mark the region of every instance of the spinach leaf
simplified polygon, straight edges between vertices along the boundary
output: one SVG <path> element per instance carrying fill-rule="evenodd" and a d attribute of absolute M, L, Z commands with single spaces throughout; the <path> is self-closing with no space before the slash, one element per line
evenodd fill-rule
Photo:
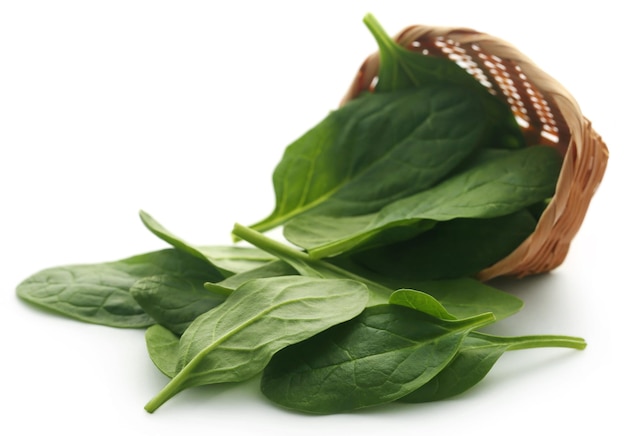
<path fill-rule="evenodd" d="M 509 106 L 505 101 L 495 97 L 489 89 L 456 62 L 446 58 L 424 54 L 419 47 L 414 50 L 410 50 L 397 44 L 385 31 L 373 15 L 367 14 L 363 20 L 377 42 L 379 49 L 380 64 L 375 88 L 376 92 L 388 92 L 415 87 L 427 87 L 435 84 L 448 83 L 463 86 L 477 91 L 485 108 L 490 121 L 491 135 L 491 146 L 510 148 L 520 148 L 525 146 L 525 141 L 521 130 Z"/>
<path fill-rule="evenodd" d="M 447 85 L 378 94 L 366 93 L 330 114 L 321 122 L 288 147 L 273 174 L 276 202 L 275 209 L 268 217 L 251 227 L 260 231 L 271 229 L 292 217 L 311 210 L 324 211 L 333 215 L 349 215 L 370 213 L 393 201 L 428 188 L 441 180 L 475 150 L 482 145 L 486 123 L 482 107 L 473 90 L 462 87 Z"/>
<path fill-rule="evenodd" d="M 82 321 L 116 327 L 140 328 L 152 325 L 154 321 L 135 300 L 130 293 L 130 289 L 137 280 L 146 277 L 164 275 L 185 279 L 198 283 L 221 280 L 222 276 L 201 261 L 177 250 L 168 249 L 135 256 L 117 261 L 97 264 L 71 265 L 46 269 L 31 276 L 17 286 L 17 295 L 24 300 L 63 315 Z"/>
<path fill-rule="evenodd" d="M 225 277 L 229 276 L 235 273 L 241 272 L 261 266 L 270 261 L 275 260 L 264 252 L 254 248 L 230 246 L 196 246 L 188 243 L 168 230 L 150 215 L 144 211 L 140 211 L 140 217 L 143 223 L 152 233 L 175 248 L 205 261 L 210 268 L 214 269 L 216 273 Z"/>
<path fill-rule="evenodd" d="M 154 324 L 146 329 L 145 335 L 146 345 L 150 358 L 157 368 L 165 375 L 171 378 L 175 376 L 177 371 L 178 357 L 179 337 L 168 329 L 158 324 Z"/>
<path fill-rule="evenodd" d="M 187 388 L 200 385 L 245 380 L 261 372 L 274 353 L 288 345 L 301 341 L 334 325 L 348 320 L 359 314 L 365 307 L 368 296 L 365 286 L 355 281 L 315 279 L 298 276 L 250 280 L 245 283 L 231 294 L 223 304 L 197 318 L 181 337 L 178 350 L 177 372 L 168 385 L 145 406 L 146 410 L 152 412 L 177 393 Z"/>
<path fill-rule="evenodd" d="M 204 284 L 205 289 L 214 293 L 226 296 L 247 281 L 252 279 L 265 278 L 295 275 L 299 273 L 288 263 L 281 260 L 276 260 L 250 270 L 234 274 L 219 282 L 215 283 L 208 282 Z"/>
<path fill-rule="evenodd" d="M 508 153 L 500 158 L 490 160 L 451 177 L 429 189 L 394 202 L 383 208 L 377 213 L 351 217 L 343 217 L 306 214 L 296 217 L 286 223 L 284 230 L 285 237 L 293 243 L 306 249 L 312 257 L 317 258 L 332 256 L 372 245 L 381 245 L 411 235 L 415 236 L 433 227 L 437 221 L 446 221 L 458 218 L 492 218 L 513 213 L 553 195 L 562 164 L 562 157 L 554 148 L 543 146 L 534 146 Z"/>
<path fill-rule="evenodd" d="M 392 293 L 389 299 L 389 303 L 399 305 L 417 310 L 437 318 L 449 320 L 454 320 L 459 318 L 447 311 L 445 307 L 437 300 L 427 293 L 411 289 L 398 289 Z"/>
<path fill-rule="evenodd" d="M 349 321 L 331 328 L 309 339 L 286 348 L 275 354 L 263 373 L 261 387 L 265 396 L 284 407 L 310 413 L 321 414 L 338 413 L 377 405 L 393 401 L 406 395 L 429 381 L 452 360 L 466 335 L 473 329 L 493 321 L 491 313 L 463 320 L 442 320 L 408 308 L 396 305 L 380 305 L 367 308 L 361 315 Z"/>
<path fill-rule="evenodd" d="M 413 51 L 401 46 L 388 35 L 374 16 L 369 14 L 364 17 L 363 21 L 374 37 L 378 45 L 380 62 L 376 85 L 376 92 L 391 92 L 396 90 L 417 87 L 423 87 L 444 82 L 456 84 L 471 88 L 477 88 L 482 87 L 478 81 L 457 64 L 447 59 L 423 54 L 417 51 Z"/>
<path fill-rule="evenodd" d="M 202 314 L 222 303 L 227 298 L 223 295 L 210 292 L 204 286 L 204 282 L 185 278 L 174 277 L 169 275 L 160 275 L 142 278 L 136 281 L 130 289 L 130 294 L 153 320 L 179 335 L 183 333 L 192 321 Z"/>
<path fill-rule="evenodd" d="M 415 280 L 449 279 L 476 275 L 478 272 L 504 258 L 522 243 L 535 229 L 536 221 L 532 214 L 525 209 L 505 216 L 486 219 L 456 219 L 438 223 L 430 230 L 408 240 L 384 245 L 353 254 L 351 259 L 366 268 L 384 275 Z"/>
<path fill-rule="evenodd" d="M 502 354 L 507 351 L 543 347 L 562 347 L 583 350 L 586 346 L 584 339 L 568 336 L 546 335 L 511 337 L 500 337 L 472 331 L 464 340 L 459 351 L 452 361 L 446 367 L 427 383 L 411 393 L 398 400 L 402 402 L 417 403 L 441 400 L 454 396 L 466 391 L 478 383 L 485 377 Z"/>

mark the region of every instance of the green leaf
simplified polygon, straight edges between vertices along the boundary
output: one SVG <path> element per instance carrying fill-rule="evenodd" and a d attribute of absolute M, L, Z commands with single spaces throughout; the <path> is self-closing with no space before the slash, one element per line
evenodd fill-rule
<path fill-rule="evenodd" d="M 427 383 L 411 393 L 403 397 L 399 401 L 411 403 L 417 403 L 441 400 L 463 393 L 481 381 L 488 373 L 500 357 L 507 351 L 543 347 L 562 347 L 583 350 L 586 346 L 584 339 L 568 336 L 546 335 L 511 337 L 500 337 L 472 331 L 464 340 L 459 351 L 452 361 L 446 367 Z"/>
<path fill-rule="evenodd" d="M 490 122 L 490 146 L 515 149 L 526 146 L 522 132 L 508 104 L 493 95 L 489 89 L 456 62 L 444 57 L 433 56 L 422 53 L 420 48 L 410 49 L 401 46 L 388 35 L 373 15 L 369 14 L 363 20 L 366 25 L 376 40 L 379 47 L 380 64 L 375 89 L 376 93 L 385 92 L 391 92 L 403 89 L 428 87 L 445 83 L 461 86 L 476 90 L 483 104 Z"/>
<path fill-rule="evenodd" d="M 379 50 L 380 64 L 376 86 L 376 92 L 388 92 L 415 87 L 424 87 L 437 84 L 446 83 L 455 84 L 477 89 L 484 88 L 478 81 L 465 70 L 449 59 L 426 55 L 417 51 L 413 51 L 401 46 L 388 35 L 373 15 L 367 14 L 363 20 L 377 42 Z"/>
<path fill-rule="evenodd" d="M 146 405 L 146 410 L 152 412 L 177 393 L 192 386 L 245 380 L 261 372 L 274 353 L 288 345 L 299 342 L 336 324 L 350 319 L 359 314 L 366 305 L 368 293 L 364 285 L 354 281 L 315 279 L 298 276 L 250 280 L 231 294 L 226 302 L 196 319 L 182 335 L 179 346 L 177 373 L 167 386 Z"/>
<path fill-rule="evenodd" d="M 429 189 L 394 202 L 383 208 L 377 213 L 352 217 L 313 215 L 303 215 L 292 219 L 285 226 L 284 232 L 287 239 L 293 243 L 306 249 L 312 257 L 317 258 L 333 256 L 370 245 L 380 245 L 399 239 L 398 233 L 406 240 L 410 235 L 415 236 L 433 227 L 435 222 L 446 221 L 458 218 L 492 218 L 516 212 L 553 195 L 562 164 L 562 157 L 554 148 L 543 146 L 535 146 L 511 152 L 497 159 L 492 159 L 453 176 Z"/>
<path fill-rule="evenodd" d="M 323 414 L 338 413 L 386 403 L 402 397 L 426 383 L 452 360 L 466 335 L 473 329 L 493 321 L 493 315 L 487 314 L 464 320 L 442 320 L 408 308 L 396 305 L 381 305 L 368 308 L 360 315 L 352 320 L 331 328 L 307 340 L 291 346 L 275 354 L 263 374 L 261 385 L 262 392 L 271 400 L 285 407 L 309 413 Z"/>
<path fill-rule="evenodd" d="M 176 375 L 178 360 L 179 337 L 168 329 L 158 324 L 155 324 L 147 328 L 145 335 L 146 344 L 149 356 L 157 368 L 165 375 L 171 378 Z"/>
<path fill-rule="evenodd" d="M 190 244 L 172 233 L 150 215 L 144 211 L 140 211 L 140 217 L 144 225 L 155 235 L 175 248 L 193 256 L 206 262 L 210 268 L 214 269 L 216 275 L 220 275 L 226 277 L 236 273 L 255 268 L 276 259 L 269 256 L 262 251 L 254 248 L 229 246 L 198 246 Z"/>
<path fill-rule="evenodd" d="M 439 86 L 380 94 L 366 93 L 330 114 L 321 122 L 288 147 L 273 174 L 276 207 L 269 217 L 250 227 L 260 231 L 271 229 L 290 218 L 311 210 L 322 211 L 336 215 L 349 215 L 370 213 L 393 201 L 426 189 L 441 180 L 475 150 L 481 146 L 487 124 L 481 103 L 473 90 L 448 84 Z"/>
<path fill-rule="evenodd" d="M 267 263 L 259 267 L 232 275 L 221 281 L 214 283 L 208 282 L 204 284 L 205 289 L 213 293 L 220 294 L 226 296 L 247 281 L 252 279 L 276 277 L 283 276 L 296 275 L 299 273 L 288 263 L 281 260 L 276 260 Z"/>
<path fill-rule="evenodd" d="M 135 256 L 118 261 L 94 264 L 71 265 L 46 269 L 31 276 L 17 286 L 17 295 L 24 300 L 63 315 L 86 322 L 116 327 L 141 328 L 154 324 L 153 320 L 134 299 L 130 293 L 130 289 L 136 281 L 145 277 L 164 275 L 203 282 L 221 280 L 222 276 L 218 275 L 203 262 L 177 250 L 168 249 Z"/>
<path fill-rule="evenodd" d="M 354 261 L 366 268 L 384 275 L 413 280 L 422 280 L 445 279 L 472 276 L 507 256 L 532 234 L 536 226 L 536 221 L 532 214 L 525 209 L 505 216 L 485 219 L 456 219 L 439 223 L 431 229 L 411 239 L 377 247 L 351 255 Z"/>
<path fill-rule="evenodd" d="M 207 291 L 204 286 L 204 280 L 197 280 L 175 277 L 168 275 L 159 275 L 138 279 L 129 290 L 132 296 L 150 317 L 158 323 L 177 334 L 182 334 L 194 319 L 225 301 L 226 296 Z"/>
<path fill-rule="evenodd" d="M 389 303 L 399 305 L 423 312 L 437 318 L 451 320 L 457 319 L 458 318 L 447 311 L 443 304 L 429 294 L 419 291 L 411 289 L 398 289 L 391 294 L 389 301 Z"/>

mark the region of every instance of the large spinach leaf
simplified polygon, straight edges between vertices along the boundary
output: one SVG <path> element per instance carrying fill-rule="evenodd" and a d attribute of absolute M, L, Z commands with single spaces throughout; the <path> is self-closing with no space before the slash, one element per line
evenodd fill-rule
<path fill-rule="evenodd" d="M 151 325 L 155 322 L 132 297 L 130 289 L 135 282 L 145 277 L 164 275 L 170 277 L 183 279 L 200 285 L 207 281 L 218 281 L 224 278 L 200 260 L 174 249 L 168 249 L 135 256 L 117 261 L 97 264 L 71 265 L 46 269 L 31 276 L 17 286 L 17 295 L 24 300 L 39 306 L 81 321 L 117 327 L 141 328 Z"/>
<path fill-rule="evenodd" d="M 262 232 L 278 225 L 290 218 L 314 209 L 337 215 L 353 215 L 373 212 L 388 203 L 428 188 L 442 179 L 483 143 L 486 122 L 481 104 L 474 91 L 466 88 L 448 85 L 378 94 L 367 93 L 328 115 L 323 121 L 289 146 L 273 174 L 276 202 L 275 210 L 267 218 L 251 227 Z"/>
<path fill-rule="evenodd" d="M 375 213 L 351 217 L 343 217 L 306 214 L 294 218 L 285 225 L 285 237 L 293 243 L 304 248 L 315 258 L 332 256 L 373 245 L 387 244 L 395 239 L 408 239 L 432 228 L 436 222 L 462 218 L 492 218 L 513 213 L 545 199 L 553 195 L 562 164 L 562 157 L 555 149 L 545 146 L 534 146 L 508 153 L 501 157 L 483 162 L 449 178 L 429 189 L 394 202 Z"/>
<path fill-rule="evenodd" d="M 442 320 L 405 307 L 394 305 L 380 305 L 368 308 L 360 315 L 352 320 L 331 328 L 309 339 L 284 349 L 274 356 L 263 373 L 261 389 L 269 399 L 285 407 L 309 413 L 323 414 L 336 413 L 382 404 L 401 398 L 429 381 L 452 360 L 466 335 L 473 329 L 493 321 L 491 313 L 463 320 Z"/>
<path fill-rule="evenodd" d="M 197 318 L 182 335 L 178 347 L 178 360 L 176 374 L 163 390 L 146 405 L 146 410 L 151 412 L 182 390 L 199 385 L 245 380 L 261 372 L 273 354 L 284 347 L 306 339 L 334 325 L 348 320 L 359 314 L 367 304 L 368 294 L 365 286 L 355 281 L 316 279 L 298 276 L 250 280 L 245 283 L 231 294 L 223 304 Z M 160 365 L 169 373 L 171 369 L 167 359 L 159 357 L 158 362 L 167 362 Z M 170 343 L 169 350 L 174 349 Z"/>

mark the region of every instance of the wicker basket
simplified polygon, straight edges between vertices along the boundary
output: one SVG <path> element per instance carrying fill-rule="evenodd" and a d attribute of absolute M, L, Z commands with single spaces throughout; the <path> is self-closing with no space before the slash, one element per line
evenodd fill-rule
<path fill-rule="evenodd" d="M 550 271 L 560 265 L 566 257 L 571 241 L 580 228 L 590 202 L 604 174 L 608 159 L 608 150 L 599 135 L 592 129 L 591 124 L 582 114 L 574 98 L 554 79 L 541 70 L 529 59 L 508 43 L 498 38 L 469 29 L 433 27 L 414 25 L 406 28 L 395 37 L 400 44 L 412 50 L 420 51 L 428 55 L 449 58 L 463 67 L 494 94 L 508 102 L 524 132 L 528 145 L 543 144 L 556 147 L 565 157 L 554 197 L 542 215 L 534 233 L 529 237 L 512 253 L 495 264 L 479 273 L 479 279 L 486 280 L 500 276 L 523 276 Z M 364 90 L 371 89 L 378 71 L 379 63 L 378 53 L 374 53 L 365 60 L 342 102 L 352 99 Z"/>

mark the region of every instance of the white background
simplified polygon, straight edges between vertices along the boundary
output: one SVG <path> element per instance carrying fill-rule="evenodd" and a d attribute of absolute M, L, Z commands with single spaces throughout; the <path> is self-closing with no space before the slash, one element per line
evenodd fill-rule
<path fill-rule="evenodd" d="M 54 431 L 64 435 L 277 434 L 513 434 L 624 434 L 624 309 L 626 305 L 624 271 L 623 189 L 626 170 L 624 162 L 624 85 L 622 20 L 616 2 L 478 1 L 324 1 L 308 2 L 244 1 L 22 1 L 0 1 L 0 332 L 2 336 L 0 433 L 16 436 Z M 391 34 L 416 23 L 477 28 L 513 43 L 568 88 L 611 149 L 608 171 L 564 265 L 549 275 L 502 285 L 525 300 L 526 309 L 498 327 L 503 334 L 553 333 L 583 336 L 590 343 L 586 351 L 544 349 L 506 353 L 480 385 L 461 397 L 434 404 L 383 407 L 356 413 L 324 417 L 303 416 L 277 409 L 260 395 L 257 380 L 237 385 L 197 388 L 183 392 L 150 416 L 142 407 L 166 382 L 145 353 L 143 332 L 84 324 L 36 310 L 15 298 L 15 286 L 30 274 L 49 266 L 107 261 L 166 247 L 142 226 L 136 213 L 143 208 L 181 237 L 198 244 L 229 244 L 233 222 L 252 223 L 273 209 L 271 173 L 285 146 L 335 108 L 362 60 L 377 47 L 360 20 L 371 11 Z"/>

